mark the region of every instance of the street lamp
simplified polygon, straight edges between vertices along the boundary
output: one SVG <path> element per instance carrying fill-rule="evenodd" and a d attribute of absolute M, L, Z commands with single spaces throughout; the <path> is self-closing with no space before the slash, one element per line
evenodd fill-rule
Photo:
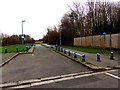
<path fill-rule="evenodd" d="M 25 20 L 22 20 L 22 51 L 24 51 L 24 39 L 23 28 L 23 22 L 25 22 Z"/>
<path fill-rule="evenodd" d="M 61 45 L 61 27 L 60 29 L 60 47 Z"/>
<path fill-rule="evenodd" d="M 108 33 L 104 32 L 103 32 L 104 38 L 104 50 L 106 46 L 105 35 Z"/>

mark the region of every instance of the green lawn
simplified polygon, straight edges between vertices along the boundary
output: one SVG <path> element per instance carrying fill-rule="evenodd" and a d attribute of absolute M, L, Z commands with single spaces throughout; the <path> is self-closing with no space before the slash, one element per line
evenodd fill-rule
<path fill-rule="evenodd" d="M 118 54 L 118 50 L 113 50 L 115 49 L 110 50 L 110 49 L 96 48 L 85 47 L 75 46 L 61 46 L 64 48 L 68 48 L 74 50 L 85 52 L 90 53 L 94 53 L 94 54 L 98 53 L 103 54 L 110 54 L 111 51 L 115 53 L 116 54 Z"/>
<path fill-rule="evenodd" d="M 7 48 L 8 52 L 8 53 L 15 52 L 16 52 L 16 50 L 17 46 L 20 53 L 22 50 L 22 45 L 20 44 L 15 44 L 17 45 L 12 45 L 4 46 L 0 46 L 0 54 L 1 52 L 4 53 L 5 52 L 5 48 Z M 26 50 L 26 46 L 29 46 L 33 44 L 24 44 L 24 52 Z"/>
<path fill-rule="evenodd" d="M 42 41 L 39 41 L 35 42 L 35 44 L 42 44 L 44 42 Z"/>

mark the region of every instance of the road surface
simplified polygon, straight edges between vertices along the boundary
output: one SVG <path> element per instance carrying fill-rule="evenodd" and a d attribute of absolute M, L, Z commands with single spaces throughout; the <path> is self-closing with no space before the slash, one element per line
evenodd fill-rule
<path fill-rule="evenodd" d="M 55 52 L 50 50 L 49 48 L 46 48 L 42 46 L 36 46 L 36 48 L 34 52 L 34 54 L 23 54 L 18 56 L 13 60 L 2 68 L 2 79 L 3 83 L 6 82 L 17 81 L 21 80 L 25 80 L 37 78 L 41 78 L 46 77 L 59 75 L 72 73 L 85 71 L 89 71 L 90 70 L 85 67 L 84 67 L 78 63 L 72 61 L 63 56 L 62 56 Z"/>
<path fill-rule="evenodd" d="M 78 73 L 86 72 L 90 72 L 92 71 L 85 67 L 80 64 L 73 61 L 55 52 L 48 48 L 38 45 L 37 44 L 35 50 L 33 54 L 23 54 L 18 56 L 13 60 L 3 67 L 2 68 L 2 83 L 9 83 L 19 81 L 30 80 L 41 79 L 49 77 L 54 77 L 64 75 L 68 75 Z M 43 85 L 40 83 L 31 83 L 32 86 L 28 85 L 24 87 L 27 88 L 117 88 L 119 87 L 119 83 L 118 80 L 120 80 L 120 78 L 118 74 L 118 70 L 114 70 L 114 71 L 105 72 L 105 73 L 98 72 L 94 72 L 90 74 L 87 74 L 75 76 L 72 75 L 66 79 L 66 77 L 63 77 L 60 81 L 56 79 L 52 83 L 50 81 L 45 82 L 42 83 L 44 83 Z M 80 78 L 75 78 L 75 77 L 79 77 Z M 51 83 L 47 83 L 49 82 Z"/>

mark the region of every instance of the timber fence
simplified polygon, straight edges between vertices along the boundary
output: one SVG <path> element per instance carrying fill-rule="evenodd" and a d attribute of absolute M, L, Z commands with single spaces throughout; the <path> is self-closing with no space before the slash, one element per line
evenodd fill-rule
<path fill-rule="evenodd" d="M 75 46 L 79 46 L 94 47 L 98 47 L 107 48 L 111 48 L 120 49 L 120 34 L 110 34 L 112 35 L 108 34 L 110 35 L 100 35 L 92 36 L 82 37 L 74 38 L 74 44 Z"/>

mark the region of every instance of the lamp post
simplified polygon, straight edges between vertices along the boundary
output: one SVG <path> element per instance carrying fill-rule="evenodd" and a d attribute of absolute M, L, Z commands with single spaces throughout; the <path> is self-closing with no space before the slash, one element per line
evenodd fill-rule
<path fill-rule="evenodd" d="M 24 39 L 23 28 L 23 22 L 25 22 L 25 20 L 22 20 L 22 51 L 24 51 Z"/>
<path fill-rule="evenodd" d="M 106 44 L 105 35 L 108 33 L 104 32 L 103 32 L 104 38 L 104 49 L 106 48 Z"/>
<path fill-rule="evenodd" d="M 61 27 L 60 29 L 60 47 L 61 45 Z"/>
<path fill-rule="evenodd" d="M 49 29 L 47 29 L 48 31 L 48 45 L 49 43 Z"/>

